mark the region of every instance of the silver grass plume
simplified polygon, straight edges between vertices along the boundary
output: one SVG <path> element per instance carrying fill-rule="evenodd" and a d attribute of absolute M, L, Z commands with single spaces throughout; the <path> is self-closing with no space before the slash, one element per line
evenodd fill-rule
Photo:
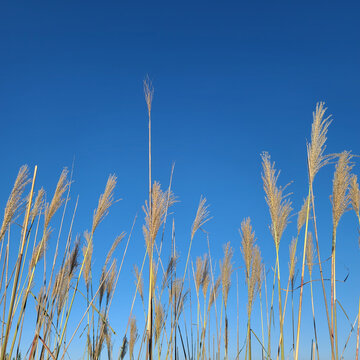
<path fill-rule="evenodd" d="M 350 197 L 351 205 L 357 216 L 359 219 L 360 215 L 359 213 L 360 207 L 360 192 L 356 174 L 351 177 L 350 184 Z"/>
<path fill-rule="evenodd" d="M 295 238 L 293 238 L 289 247 L 289 255 L 290 259 L 289 262 L 289 276 L 291 281 L 294 282 L 295 268 L 297 262 L 296 251 L 296 242 L 297 242 Z"/>
<path fill-rule="evenodd" d="M 150 208 L 148 201 L 145 201 L 145 206 L 143 206 L 143 210 L 145 214 L 145 224 L 143 227 L 143 232 L 147 247 L 151 251 L 152 251 L 156 237 L 160 227 L 163 223 L 165 219 L 165 216 L 169 207 L 173 205 L 176 200 L 173 194 L 170 190 L 163 192 L 158 182 L 154 182 L 152 189 L 152 194 L 151 199 L 152 203 Z"/>
<path fill-rule="evenodd" d="M 306 249 L 306 256 L 307 264 L 310 276 L 312 275 L 312 273 L 314 262 L 314 247 L 312 233 L 310 232 L 308 232 L 308 239 Z"/>
<path fill-rule="evenodd" d="M 301 209 L 298 214 L 297 225 L 297 230 L 298 236 L 300 232 L 305 223 L 306 219 L 307 212 L 308 198 L 307 198 L 305 199 L 304 200 Z M 309 211 L 310 213 L 311 207 L 311 202 L 310 204 Z"/>
<path fill-rule="evenodd" d="M 97 209 L 94 211 L 92 229 L 92 234 L 94 233 L 97 227 L 104 218 L 105 218 L 109 211 L 109 209 L 114 202 L 114 190 L 116 185 L 116 181 L 117 179 L 115 175 L 110 175 L 108 179 L 106 184 L 104 193 L 100 195 L 100 196 Z"/>
<path fill-rule="evenodd" d="M 271 163 L 270 155 L 266 152 L 263 152 L 261 156 L 262 160 L 263 171 L 262 176 L 264 189 L 266 196 L 265 198 L 269 208 L 272 223 L 271 224 L 271 232 L 275 243 L 276 249 L 278 249 L 282 235 L 288 223 L 289 216 L 291 212 L 291 201 L 283 194 L 284 188 L 277 186 L 277 181 L 280 173 L 275 171 L 275 163 Z"/>
<path fill-rule="evenodd" d="M 141 273 L 140 273 L 138 268 L 137 265 L 134 265 L 135 283 L 135 285 L 138 289 L 139 294 L 141 298 L 142 302 L 144 302 L 144 289 L 143 291 L 144 283 L 143 278 Z"/>
<path fill-rule="evenodd" d="M 84 258 L 84 266 L 83 275 L 87 289 L 89 290 L 90 283 L 91 279 L 91 265 L 93 250 L 93 243 L 91 235 L 88 231 L 84 231 L 84 236 L 86 241 L 86 245 L 84 246 L 83 246 L 82 250 Z"/>
<path fill-rule="evenodd" d="M 26 186 L 29 182 L 28 175 L 28 167 L 25 165 L 20 168 L 12 190 L 7 202 L 5 209 L 3 221 L 0 230 L 0 241 L 2 240 L 8 228 L 11 223 L 16 217 L 23 203 L 22 196 Z"/>
<path fill-rule="evenodd" d="M 133 317 L 132 316 L 130 323 L 130 335 L 129 348 L 129 352 L 130 360 L 132 360 L 134 351 L 134 347 L 136 342 L 138 338 L 138 332 L 136 323 L 136 319 Z"/>
<path fill-rule="evenodd" d="M 45 210 L 44 228 L 47 229 L 52 218 L 63 203 L 64 201 L 63 196 L 69 185 L 69 183 L 67 180 L 68 171 L 67 168 L 64 168 L 61 174 L 56 187 L 55 192 L 50 204 L 47 204 Z"/>
<path fill-rule="evenodd" d="M 208 210 L 209 205 L 206 204 L 206 198 L 201 196 L 195 219 L 192 226 L 191 233 L 191 238 L 193 238 L 196 232 L 200 229 L 201 229 L 204 224 L 210 220 L 210 216 L 209 218 L 210 213 Z"/>
<path fill-rule="evenodd" d="M 333 181 L 333 191 L 331 199 L 332 204 L 333 224 L 334 228 L 337 228 L 340 219 L 344 213 L 348 208 L 350 201 L 349 189 L 350 181 L 350 172 L 353 166 L 350 162 L 352 157 L 351 152 L 345 151 L 340 154 L 335 170 Z"/>
<path fill-rule="evenodd" d="M 250 218 L 247 218 L 242 221 L 240 230 L 239 231 L 242 240 L 241 243 L 241 252 L 242 252 L 245 264 L 246 279 L 248 280 L 250 276 L 251 266 L 252 261 L 253 249 L 256 240 L 255 236 L 255 232 L 253 232 L 252 227 L 250 222 Z"/>
<path fill-rule="evenodd" d="M 233 271 L 232 256 L 233 258 L 233 250 L 230 245 L 230 241 L 225 245 L 224 250 L 224 259 L 222 264 L 220 261 L 221 276 L 222 286 L 222 290 L 225 308 L 227 307 L 228 294 L 230 289 L 231 283 L 231 275 Z"/>
<path fill-rule="evenodd" d="M 316 109 L 313 113 L 313 120 L 311 132 L 311 142 L 307 144 L 308 167 L 309 177 L 309 183 L 312 184 L 315 176 L 319 170 L 329 162 L 330 157 L 325 155 L 324 154 L 326 147 L 325 143 L 327 139 L 327 134 L 328 128 L 331 123 L 331 115 L 325 118 L 323 117 L 327 109 L 328 108 L 324 108 L 324 102 L 320 102 L 316 104 Z"/>

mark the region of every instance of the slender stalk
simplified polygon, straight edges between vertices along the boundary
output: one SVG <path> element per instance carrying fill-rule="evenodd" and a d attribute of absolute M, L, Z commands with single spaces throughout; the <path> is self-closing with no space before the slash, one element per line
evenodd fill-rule
<path fill-rule="evenodd" d="M 264 335 L 263 316 L 262 302 L 261 289 L 259 295 L 260 304 L 260 308 L 261 322 L 262 338 L 262 344 L 266 343 L 265 342 Z M 262 346 L 262 359 L 264 359 L 264 350 Z"/>
<path fill-rule="evenodd" d="M 338 359 L 338 346 L 337 327 L 337 323 L 336 300 L 336 271 L 335 267 L 336 247 L 336 228 L 334 228 L 333 232 L 332 243 L 331 266 L 331 321 L 332 333 L 334 334 L 335 346 L 335 358 Z"/>
<path fill-rule="evenodd" d="M 312 311 L 313 319 L 314 332 L 315 338 L 315 346 L 317 355 L 317 359 L 320 360 L 319 353 L 318 343 L 317 334 L 316 328 L 315 315 L 314 307 L 313 294 L 312 277 L 311 272 L 310 275 L 310 280 L 311 298 Z"/>
<path fill-rule="evenodd" d="M 303 286 L 304 284 L 305 257 L 306 259 L 306 249 L 308 230 L 309 215 L 310 207 L 311 186 L 309 186 L 309 191 L 307 201 L 306 219 L 305 224 L 305 233 L 304 238 L 303 257 L 302 263 L 301 280 L 300 291 L 299 306 L 298 317 L 297 330 L 296 341 L 295 356 L 295 360 L 298 360 L 300 333 L 301 318 L 302 310 Z"/>
<path fill-rule="evenodd" d="M 273 281 L 272 292 L 270 307 L 269 321 L 268 324 L 268 356 L 270 360 L 271 354 L 271 327 L 273 311 L 273 307 L 274 295 L 275 285 L 276 279 L 277 265 L 275 268 Z"/>
<path fill-rule="evenodd" d="M 334 348 L 334 343 L 333 332 L 332 334 L 330 319 L 327 299 L 323 274 L 321 258 L 318 238 L 317 227 L 315 208 L 315 204 L 313 191 L 312 184 L 310 184 L 311 192 L 311 198 L 312 206 L 313 218 L 314 230 L 316 242 L 316 251 L 318 259 L 319 268 L 323 293 L 325 307 L 327 319 L 328 328 L 330 340 L 332 356 L 332 360 L 333 360 L 335 355 Z"/>
<path fill-rule="evenodd" d="M 359 296 L 359 301 L 358 318 L 357 332 L 356 349 L 356 360 L 360 359 L 359 358 L 359 346 L 360 330 L 360 298 Z"/>

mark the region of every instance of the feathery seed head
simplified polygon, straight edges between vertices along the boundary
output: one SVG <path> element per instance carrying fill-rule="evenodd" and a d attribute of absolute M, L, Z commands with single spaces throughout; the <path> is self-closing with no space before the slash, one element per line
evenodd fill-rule
<path fill-rule="evenodd" d="M 137 265 L 134 265 L 135 282 L 135 286 L 137 287 L 139 294 L 142 300 L 143 303 L 144 301 L 144 293 L 143 288 L 144 284 L 142 274 L 139 273 L 139 269 L 138 269 Z"/>
<path fill-rule="evenodd" d="M 334 228 L 337 228 L 339 221 L 341 217 L 348 208 L 350 200 L 349 190 L 350 180 L 350 172 L 353 166 L 350 162 L 352 157 L 351 152 L 345 151 L 340 154 L 335 170 L 333 181 L 333 191 L 331 199 L 332 204 L 333 224 Z"/>
<path fill-rule="evenodd" d="M 201 285 L 202 279 L 202 266 L 203 268 L 202 259 L 201 257 L 197 257 L 196 259 L 196 263 L 195 280 L 195 285 L 197 293 L 198 293 Z"/>
<path fill-rule="evenodd" d="M 116 277 L 116 263 L 117 265 L 116 259 L 113 259 L 113 261 L 110 267 L 110 274 L 108 275 L 108 279 L 106 284 L 107 302 L 109 301 L 110 297 L 114 290 L 114 288 Z"/>
<path fill-rule="evenodd" d="M 145 100 L 147 105 L 149 115 L 150 117 L 152 104 L 153 99 L 154 89 L 152 83 L 149 78 L 147 75 L 143 83 L 144 89 Z"/>
<path fill-rule="evenodd" d="M 248 305 L 247 309 L 248 313 L 248 317 L 250 316 L 256 294 L 259 290 L 259 286 L 260 284 L 258 282 L 261 277 L 262 266 L 261 263 L 262 262 L 261 255 L 259 247 L 256 244 L 253 248 L 252 262 L 251 267 L 251 272 L 249 281 L 248 286 Z"/>
<path fill-rule="evenodd" d="M 198 229 L 200 229 L 204 224 L 210 220 L 209 216 L 210 212 L 208 210 L 209 205 L 206 204 L 206 199 L 201 196 L 195 219 L 192 226 L 191 233 L 191 239 L 193 238 Z"/>
<path fill-rule="evenodd" d="M 112 245 L 107 255 L 104 266 L 106 267 L 108 264 L 113 254 L 118 246 L 121 242 L 124 237 L 125 237 L 125 233 L 123 232 L 121 235 L 117 236 Z"/>
<path fill-rule="evenodd" d="M 85 231 L 84 234 L 85 239 L 87 243 L 82 249 L 83 254 L 84 258 L 84 266 L 83 275 L 88 290 L 89 288 L 91 277 L 91 265 L 93 250 L 93 243 L 91 235 L 88 231 Z"/>
<path fill-rule="evenodd" d="M 220 261 L 221 276 L 222 286 L 222 290 L 225 308 L 227 307 L 227 303 L 229 290 L 231 285 L 231 275 L 233 271 L 232 256 L 233 258 L 233 250 L 230 245 L 230 241 L 225 245 L 224 250 L 224 259 L 222 264 Z"/>
<path fill-rule="evenodd" d="M 306 254 L 307 264 L 309 271 L 311 277 L 314 263 L 314 252 L 313 237 L 311 232 L 308 232 L 307 244 L 306 249 Z"/>
<path fill-rule="evenodd" d="M 289 276 L 291 281 L 294 282 L 295 268 L 297 262 L 296 251 L 297 242 L 296 238 L 293 238 L 289 247 L 289 253 L 290 257 L 289 266 Z"/>
<path fill-rule="evenodd" d="M 129 351 L 130 359 L 134 358 L 133 357 L 134 347 L 138 337 L 138 332 L 136 322 L 136 318 L 134 317 L 132 317 L 130 323 L 130 336 L 129 347 Z"/>
<path fill-rule="evenodd" d="M 45 192 L 43 188 L 41 188 L 38 192 L 33 206 L 30 215 L 30 224 L 32 224 L 37 215 L 40 213 L 44 204 Z"/>
<path fill-rule="evenodd" d="M 210 281 L 209 262 L 209 260 L 206 254 L 205 254 L 203 259 L 202 270 L 202 279 L 201 283 L 202 287 L 202 290 L 204 298 L 206 297 L 207 292 Z"/>
<path fill-rule="evenodd" d="M 280 173 L 275 171 L 275 164 L 271 162 L 270 156 L 266 151 L 261 154 L 263 170 L 262 177 L 264 189 L 266 196 L 265 198 L 269 208 L 272 223 L 271 224 L 271 231 L 277 251 L 278 249 L 282 235 L 288 223 L 288 220 L 292 209 L 291 206 L 291 202 L 283 192 L 285 188 L 277 187 L 277 181 Z"/>
<path fill-rule="evenodd" d="M 152 194 L 151 199 L 152 203 L 150 208 L 147 201 L 145 201 L 145 206 L 143 206 L 143 210 L 145 214 L 145 225 L 143 226 L 143 230 L 144 236 L 148 250 L 151 254 L 153 248 L 156 237 L 160 227 L 163 223 L 169 207 L 173 205 L 176 201 L 176 200 L 173 194 L 170 190 L 163 192 L 158 182 L 154 182 L 152 189 Z"/>
<path fill-rule="evenodd" d="M 163 290 L 168 286 L 169 282 L 173 275 L 178 259 L 178 255 L 176 254 L 170 258 L 166 271 L 163 276 L 162 285 L 161 289 Z"/>
<path fill-rule="evenodd" d="M 100 195 L 100 196 L 97 209 L 94 211 L 92 229 L 91 233 L 94 234 L 95 230 L 100 223 L 107 215 L 109 211 L 109 209 L 114 202 L 114 191 L 116 184 L 117 179 L 115 175 L 110 175 L 108 179 L 106 184 L 104 193 Z"/>
<path fill-rule="evenodd" d="M 209 312 L 212 306 L 215 302 L 217 298 L 219 293 L 219 289 L 221 282 L 221 277 L 218 277 L 218 278 L 215 283 L 212 287 L 209 298 L 208 303 L 208 312 Z"/>
<path fill-rule="evenodd" d="M 328 108 L 324 108 L 324 102 L 320 102 L 316 104 L 316 109 L 313 115 L 313 120 L 311 132 L 311 143 L 307 143 L 308 165 L 309 179 L 309 183 L 312 184 L 315 176 L 319 170 L 329 162 L 329 156 L 325 156 L 324 153 L 326 147 L 325 143 L 327 139 L 327 134 L 328 128 L 331 123 L 331 115 L 324 119 L 324 115 L 327 109 Z"/>
<path fill-rule="evenodd" d="M 305 223 L 307 214 L 308 201 L 311 199 L 305 198 L 302 206 L 301 209 L 298 214 L 297 225 L 297 229 L 298 235 Z M 309 213 L 311 209 L 311 203 L 309 203 Z"/>
<path fill-rule="evenodd" d="M 354 175 L 351 177 L 350 184 L 350 199 L 352 207 L 356 214 L 359 219 L 360 216 L 359 212 L 360 210 L 360 194 L 359 185 L 357 181 L 357 177 L 358 176 Z"/>
<path fill-rule="evenodd" d="M 250 275 L 252 258 L 253 252 L 253 248 L 256 240 L 255 236 L 255 232 L 252 231 L 252 227 L 250 222 L 250 218 L 247 218 L 242 221 L 241 225 L 241 229 L 239 230 L 242 241 L 241 242 L 241 251 L 243 255 L 245 266 L 246 278 L 248 279 Z"/>
<path fill-rule="evenodd" d="M 5 209 L 3 221 L 2 225 L 0 229 L 0 241 L 2 240 L 8 228 L 8 227 L 17 215 L 23 203 L 22 196 L 26 186 L 29 182 L 28 175 L 28 167 L 25 165 L 20 168 L 12 190 L 7 202 Z"/>
<path fill-rule="evenodd" d="M 35 248 L 32 254 L 32 256 L 30 261 L 29 270 L 32 270 L 37 264 L 40 261 L 44 254 L 47 247 L 49 238 L 52 230 L 48 228 L 44 230 L 43 236 L 42 238 Z"/>
<path fill-rule="evenodd" d="M 164 324 L 165 315 L 163 307 L 160 301 L 155 299 L 155 343 L 157 343 L 160 337 L 161 332 Z"/>
<path fill-rule="evenodd" d="M 64 201 L 63 196 L 69 185 L 69 183 L 67 180 L 68 171 L 67 168 L 64 168 L 61 174 L 56 187 L 54 195 L 50 204 L 47 204 L 45 209 L 45 213 L 44 228 L 46 229 L 49 225 L 50 221 L 57 211 L 60 208 Z"/>

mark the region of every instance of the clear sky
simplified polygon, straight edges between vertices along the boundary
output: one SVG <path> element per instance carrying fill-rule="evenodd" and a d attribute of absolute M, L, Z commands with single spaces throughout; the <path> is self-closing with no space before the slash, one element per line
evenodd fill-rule
<path fill-rule="evenodd" d="M 360 33 L 360 7 L 359 2 L 289 1 L 159 2 L 118 1 L 110 2 L 37 1 L 29 2 L 3 1 L 0 5 L 0 161 L 2 172 L 0 179 L 0 203 L 4 206 L 18 169 L 22 164 L 39 165 L 37 186 L 44 186 L 50 198 L 63 166 L 71 167 L 75 157 L 74 180 L 70 210 L 79 194 L 75 231 L 80 234 L 91 226 L 92 214 L 109 173 L 118 175 L 117 198 L 121 198 L 102 225 L 95 239 L 95 267 L 100 267 L 115 236 L 123 231 L 129 232 L 135 214 L 139 214 L 113 305 L 113 325 L 122 335 L 134 289 L 131 268 L 136 263 L 140 266 L 139 248 L 143 255 L 144 243 L 141 231 L 143 220 L 142 205 L 147 196 L 147 121 L 142 82 L 147 73 L 152 80 L 155 90 L 153 105 L 153 177 L 167 187 L 172 163 L 176 162 L 172 188 L 180 201 L 174 208 L 177 244 L 183 261 L 188 247 L 189 233 L 200 195 L 207 197 L 213 219 L 206 225 L 215 259 L 222 258 L 222 244 L 230 241 L 235 251 L 234 260 L 237 267 L 242 267 L 238 229 L 243 218 L 250 215 L 267 268 L 274 266 L 275 249 L 268 227 L 270 219 L 262 188 L 260 153 L 268 150 L 281 173 L 279 183 L 283 185 L 293 181 L 289 189 L 296 213 L 307 193 L 306 142 L 310 135 L 312 116 L 317 101 L 325 101 L 333 120 L 328 133 L 328 153 L 348 149 L 359 155 Z M 350 211 L 341 220 L 338 233 L 337 272 L 339 280 L 350 274 L 346 284 L 338 284 L 338 297 L 353 322 L 356 316 L 360 284 L 356 216 Z M 325 260 L 331 253 L 331 211 L 330 200 L 333 166 L 321 170 L 315 181 L 315 191 L 322 256 Z M 329 347 L 321 289 L 318 282 L 315 286 L 319 318 L 321 353 L 327 358 Z M 303 359 L 307 358 L 312 334 L 311 312 L 308 289 L 305 290 L 303 327 Z M 288 246 L 296 230 L 295 216 L 281 241 L 280 252 L 283 273 L 287 274 Z M 350 329 L 348 320 L 339 314 L 340 348 L 344 345 Z M 193 245 L 192 259 L 207 251 L 205 237 L 200 234 Z M 242 269 L 240 269 L 240 302 L 245 307 L 246 297 Z M 229 300 L 236 316 L 236 288 L 235 277 Z M 345 357 L 351 360 L 355 345 L 353 334 Z M 234 345 L 236 328 L 233 322 L 232 335 Z M 327 263 L 324 268 L 329 276 L 330 267 Z M 353 172 L 360 174 L 358 163 Z M 139 301 L 138 316 L 142 315 Z M 290 349 L 290 338 L 285 345 Z M 117 253 L 122 256 L 123 246 Z M 163 256 L 168 256 L 169 246 Z"/>

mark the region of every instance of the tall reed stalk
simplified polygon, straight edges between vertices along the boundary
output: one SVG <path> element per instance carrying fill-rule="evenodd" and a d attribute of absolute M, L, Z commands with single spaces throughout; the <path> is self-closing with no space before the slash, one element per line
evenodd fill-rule
<path fill-rule="evenodd" d="M 308 227 L 310 212 L 310 198 L 312 203 L 312 208 L 314 216 L 314 225 L 317 244 L 317 253 L 319 262 L 324 300 L 326 310 L 328 326 L 332 351 L 332 359 L 334 359 L 334 349 L 333 334 L 331 330 L 326 294 L 322 272 L 316 226 L 315 207 L 314 203 L 313 186 L 315 176 L 319 170 L 329 162 L 330 157 L 325 155 L 324 154 L 326 147 L 326 137 L 328 128 L 331 122 L 331 115 L 324 119 L 325 110 L 323 101 L 316 104 L 316 109 L 313 113 L 313 120 L 311 134 L 311 142 L 307 144 L 308 179 L 308 191 L 306 217 L 302 264 L 298 317 L 296 337 L 295 360 L 298 360 L 301 322 L 304 278 L 305 260 Z"/>
<path fill-rule="evenodd" d="M 280 345 L 281 347 L 281 359 L 284 360 L 283 322 L 282 315 L 282 301 L 281 290 L 280 275 L 279 250 L 280 242 L 284 231 L 287 225 L 292 208 L 291 207 L 291 202 L 283 192 L 285 188 L 279 187 L 277 185 L 277 181 L 280 173 L 275 170 L 274 163 L 271 163 L 270 157 L 268 153 L 265 152 L 261 155 L 262 159 L 263 174 L 262 175 L 264 189 L 266 196 L 266 201 L 268 205 L 271 218 L 271 227 L 270 227 L 274 242 L 276 251 L 276 257 L 275 274 L 277 274 L 278 290 L 279 314 L 280 331 L 281 341 Z"/>

